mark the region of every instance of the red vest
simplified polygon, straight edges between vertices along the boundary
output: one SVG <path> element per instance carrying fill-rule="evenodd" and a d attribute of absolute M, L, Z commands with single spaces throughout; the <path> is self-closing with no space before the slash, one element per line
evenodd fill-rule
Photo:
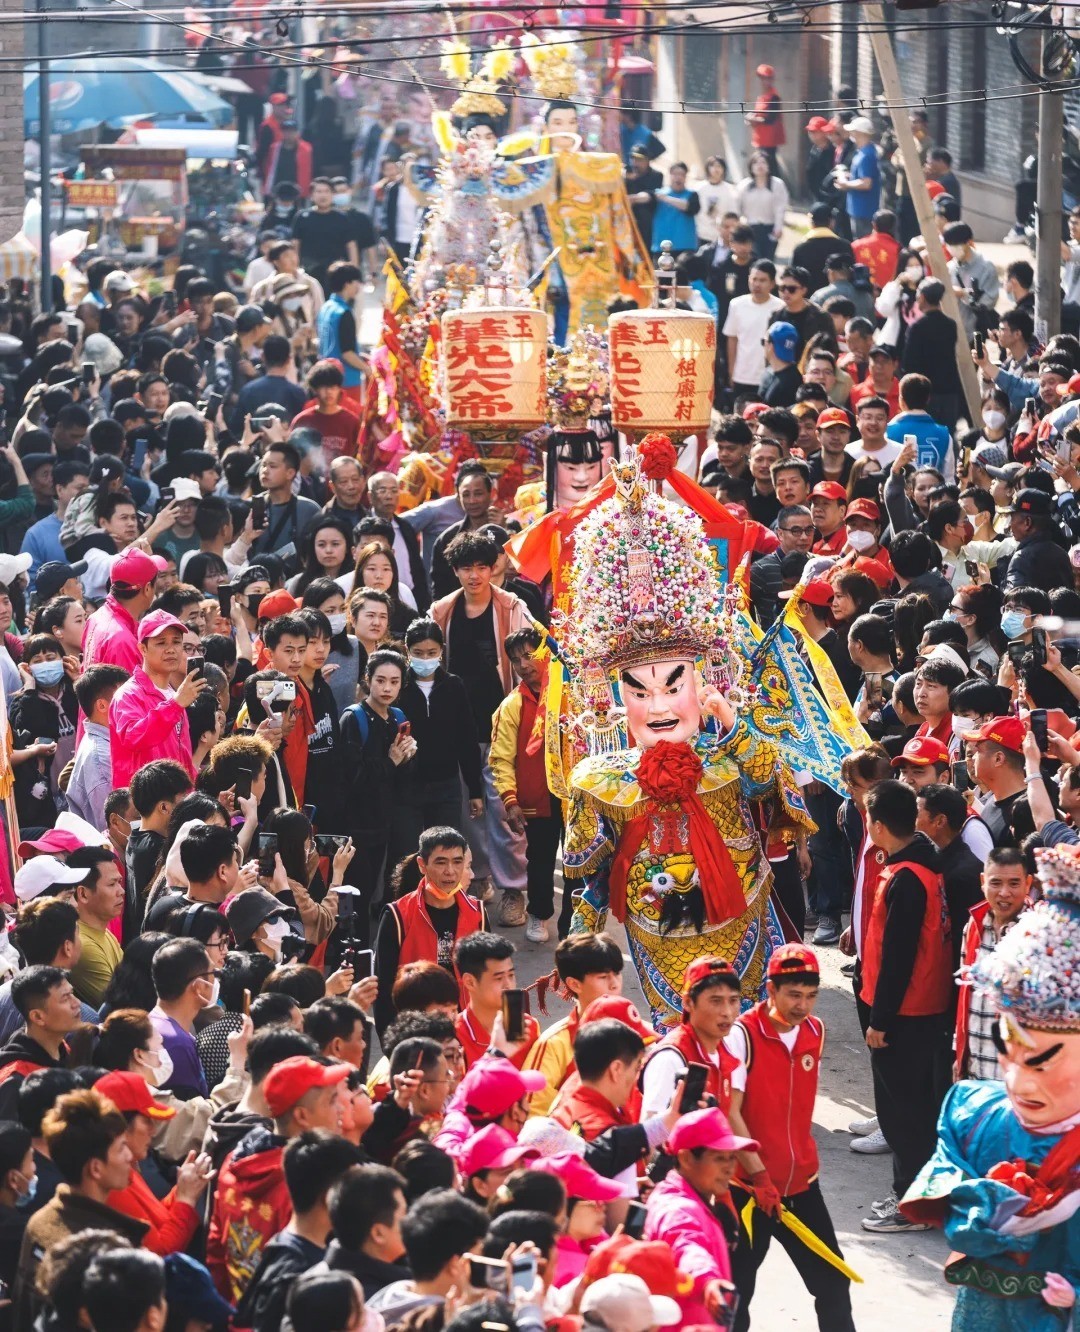
<path fill-rule="evenodd" d="M 389 904 L 389 910 L 395 921 L 398 941 L 398 969 L 410 962 L 423 961 L 438 963 L 438 938 L 424 899 L 424 881 L 416 890 Z M 464 892 L 459 892 L 456 897 L 458 911 L 455 935 L 455 942 L 483 928 L 483 917 L 479 903 Z M 463 1008 L 467 999 L 462 990 L 459 1002 Z"/>
<path fill-rule="evenodd" d="M 810 1016 L 799 1025 L 794 1047 L 790 1052 L 768 1018 L 768 1002 L 762 1001 L 739 1020 L 747 1039 L 747 1080 L 741 1110 L 749 1132 L 760 1144 L 760 1155 L 771 1180 L 784 1198 L 805 1191 L 818 1175 L 818 1156 L 812 1133 L 812 1120 L 818 1081 L 818 1070 L 824 1043 L 824 1025 L 819 1019 Z"/>
<path fill-rule="evenodd" d="M 786 138 L 782 114 L 778 110 L 781 101 L 780 96 L 775 87 L 771 87 L 756 99 L 754 110 L 755 115 L 774 115 L 775 119 L 766 124 L 754 123 L 751 127 L 751 141 L 753 148 L 778 147 L 785 144 Z"/>
<path fill-rule="evenodd" d="M 709 1071 L 706 1083 L 706 1093 L 716 1098 L 719 1107 L 726 1115 L 730 1107 L 732 1086 L 731 1077 L 741 1061 L 727 1051 L 722 1042 L 719 1048 L 719 1069 L 711 1060 L 688 1022 L 683 1022 L 674 1028 L 649 1051 L 646 1062 L 653 1057 L 658 1050 L 674 1048 L 682 1054 L 687 1063 L 697 1063 L 706 1066 Z"/>
<path fill-rule="evenodd" d="M 926 889 L 926 906 L 913 971 L 899 1012 L 899 1016 L 928 1016 L 946 1012 L 950 1004 L 953 990 L 950 918 L 944 894 L 942 875 L 914 862 L 903 861 L 885 867 L 882 873 L 866 933 L 862 956 L 862 1000 L 872 1007 L 880 969 L 887 911 L 887 895 L 891 880 L 899 870 L 906 869 L 914 873 Z"/>
<path fill-rule="evenodd" d="M 32 1073 L 47 1067 L 30 1060 L 17 1060 L 0 1068 L 0 1085 L 13 1076 L 27 1077 Z"/>
<path fill-rule="evenodd" d="M 466 1007 L 459 1013 L 455 1023 L 455 1031 L 462 1046 L 466 1068 L 471 1068 L 490 1048 L 490 1032 L 484 1028 L 475 1014 Z M 526 1060 L 540 1034 L 537 1020 L 527 1013 L 524 1016 L 525 1037 L 520 1049 L 512 1056 L 511 1061 L 518 1069 L 523 1068 Z"/>
<path fill-rule="evenodd" d="M 569 1091 L 569 1080 L 564 1085 L 558 1102 L 551 1112 L 551 1116 L 567 1129 L 578 1128 L 585 1142 L 591 1142 L 611 1127 L 626 1125 L 633 1122 L 626 1109 L 619 1110 L 601 1093 L 579 1082 L 576 1088 Z"/>
<path fill-rule="evenodd" d="M 955 1060 L 962 1078 L 967 1076 L 967 1064 L 972 990 L 970 985 L 959 985 L 954 1048 Z M 969 966 L 973 964 L 977 955 L 986 916 L 990 909 L 990 903 L 985 901 L 976 904 L 970 911 L 970 917 L 965 927 L 962 942 L 961 966 Z"/>

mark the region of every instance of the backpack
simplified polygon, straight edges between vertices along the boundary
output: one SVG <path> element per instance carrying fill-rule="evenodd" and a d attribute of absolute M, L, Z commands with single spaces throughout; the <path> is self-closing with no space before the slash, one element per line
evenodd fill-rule
<path fill-rule="evenodd" d="M 352 704 L 346 711 L 355 718 L 360 736 L 362 746 L 366 745 L 369 734 L 369 720 L 362 704 Z M 391 706 L 388 710 L 390 719 L 399 727 L 407 720 L 404 713 L 398 708 Z"/>

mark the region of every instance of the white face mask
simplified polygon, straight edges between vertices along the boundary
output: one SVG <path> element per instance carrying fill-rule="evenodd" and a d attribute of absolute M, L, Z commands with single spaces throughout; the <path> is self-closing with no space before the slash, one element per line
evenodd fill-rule
<path fill-rule="evenodd" d="M 345 612 L 334 614 L 328 616 L 331 628 L 332 634 L 337 635 L 344 631 L 346 627 L 347 619 Z"/>
<path fill-rule="evenodd" d="M 295 312 L 303 308 L 303 298 L 299 297 L 291 297 L 283 300 L 282 303 L 283 309 L 289 312 Z"/>
<path fill-rule="evenodd" d="M 347 192 L 337 193 L 332 196 L 334 205 L 341 208 L 350 207 L 352 200 L 351 194 Z"/>
<path fill-rule="evenodd" d="M 139 1051 L 139 1059 L 147 1070 L 150 1076 L 149 1080 L 156 1086 L 160 1088 L 171 1078 L 174 1067 L 172 1059 L 167 1049 L 162 1046 L 155 1054 L 157 1061 L 156 1065 L 149 1063 L 144 1052 Z"/>
<path fill-rule="evenodd" d="M 847 534 L 847 541 L 851 548 L 857 552 L 867 551 L 875 545 L 877 540 L 873 533 L 860 530 L 850 530 Z"/>
<path fill-rule="evenodd" d="M 1007 420 L 1006 414 L 998 410 L 988 409 L 983 411 L 982 416 L 983 423 L 986 428 L 992 430 L 999 430 L 1005 427 Z"/>
<path fill-rule="evenodd" d="M 280 918 L 264 922 L 264 941 L 273 951 L 275 958 L 280 958 L 281 952 L 281 942 L 291 932 L 287 923 Z"/>
<path fill-rule="evenodd" d="M 216 1005 L 218 1001 L 220 992 L 220 986 L 218 978 L 216 976 L 212 978 L 210 995 L 206 1002 L 205 1006 L 210 1007 Z M 207 978 L 203 977 L 199 979 L 205 980 Z"/>

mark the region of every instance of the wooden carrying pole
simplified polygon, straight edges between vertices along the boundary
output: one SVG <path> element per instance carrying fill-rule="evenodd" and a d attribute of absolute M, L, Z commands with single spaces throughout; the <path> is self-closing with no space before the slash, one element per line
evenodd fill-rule
<path fill-rule="evenodd" d="M 884 11 L 880 4 L 868 4 L 863 7 L 888 109 L 900 151 L 905 175 L 933 274 L 945 287 L 944 312 L 955 321 L 957 329 L 957 364 L 967 406 L 968 419 L 974 423 L 980 420 L 981 396 L 977 371 L 972 358 L 936 224 L 935 217 L 903 95 L 892 40 L 885 27 Z"/>

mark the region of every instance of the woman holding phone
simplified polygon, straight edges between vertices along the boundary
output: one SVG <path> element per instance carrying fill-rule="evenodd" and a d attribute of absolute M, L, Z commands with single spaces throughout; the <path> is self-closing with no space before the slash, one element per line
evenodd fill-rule
<path fill-rule="evenodd" d="M 364 701 L 345 710 L 341 718 L 341 734 L 347 792 L 348 830 L 358 851 L 346 880 L 359 891 L 354 934 L 361 947 L 370 947 L 372 906 L 380 897 L 393 809 L 397 799 L 399 770 L 412 759 L 418 746 L 410 734 L 411 728 L 397 705 L 407 668 L 406 660 L 396 651 L 380 648 L 368 658 L 365 675 L 368 692 Z"/>

